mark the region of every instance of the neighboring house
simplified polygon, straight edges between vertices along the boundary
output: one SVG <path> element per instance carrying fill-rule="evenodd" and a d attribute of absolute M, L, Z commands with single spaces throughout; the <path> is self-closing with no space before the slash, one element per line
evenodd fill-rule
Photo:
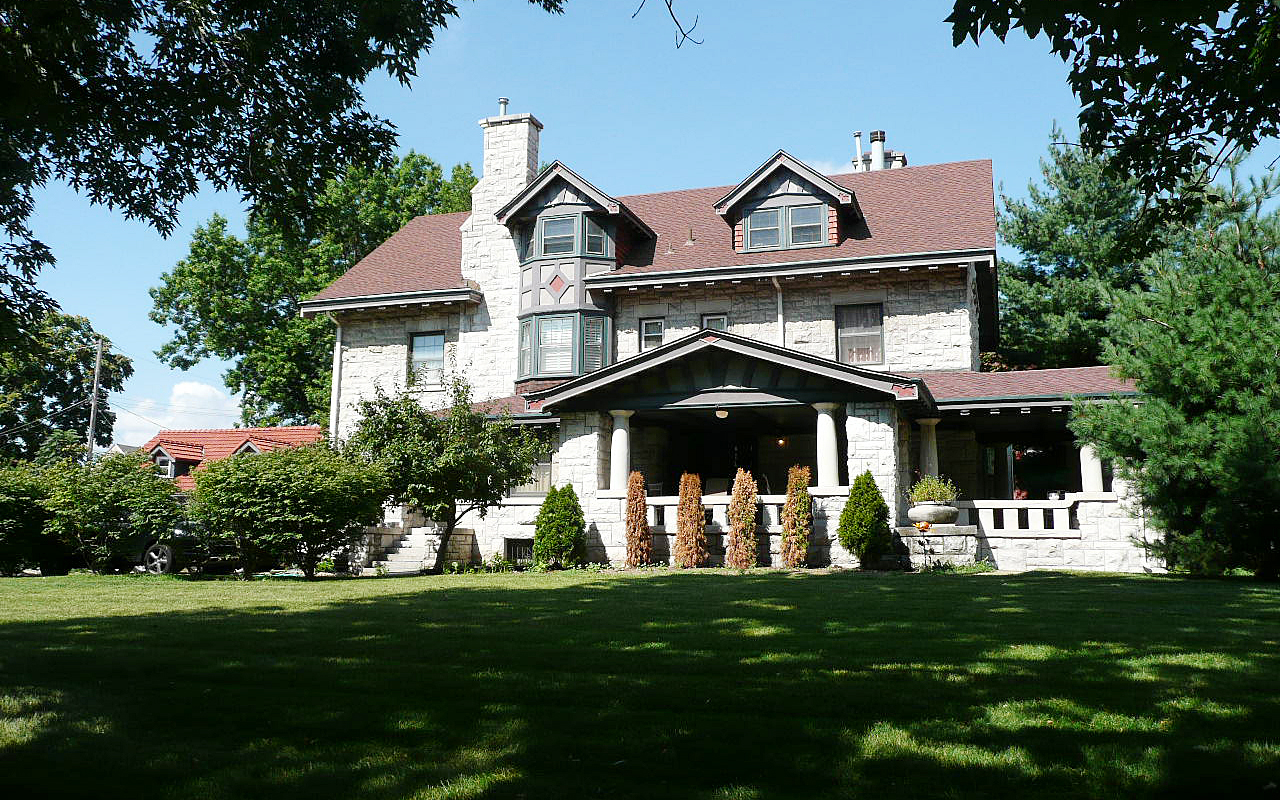
<path fill-rule="evenodd" d="M 629 471 L 641 470 L 648 486 L 656 553 L 665 554 L 674 531 L 674 498 L 682 471 L 702 474 L 714 543 L 725 526 L 726 493 L 738 467 L 758 477 L 770 550 L 776 553 L 786 469 L 796 463 L 813 468 L 816 530 L 810 558 L 816 563 L 853 563 L 834 535 L 851 478 L 870 469 L 900 525 L 906 523 L 903 493 L 916 474 L 941 472 L 959 483 L 968 524 L 922 537 L 902 529 L 908 551 L 991 558 L 1000 567 L 1156 568 L 1128 538 L 1147 532 L 1088 448 L 1077 449 L 1065 424 L 1073 396 L 1100 399 L 1133 391 L 1102 368 L 980 373 L 980 351 L 993 349 L 997 339 L 996 234 L 991 162 L 984 160 L 909 167 L 904 154 L 884 150 L 884 132 L 876 131 L 848 174 L 824 175 L 780 150 L 731 186 L 617 197 L 557 161 L 538 171 L 541 123 L 530 114 L 505 114 L 483 120 L 483 176 L 472 192 L 472 212 L 418 217 L 302 307 L 304 316 L 327 314 L 337 323 L 329 430 L 344 439 L 356 425 L 355 404 L 375 391 L 409 389 L 430 406 L 444 402 L 444 374 L 454 368 L 469 378 L 477 398 L 511 411 L 516 422 L 543 427 L 555 448 L 532 482 L 483 519 L 470 519 L 470 556 L 527 552 L 536 508 L 549 484 L 573 484 L 587 514 L 591 560 L 619 561 L 625 554 L 623 495 Z M 421 551 L 422 541 L 399 541 L 399 536 L 428 536 L 388 527 L 370 542 Z"/>
<path fill-rule="evenodd" d="M 137 451 L 141 448 L 139 446 L 127 445 L 113 442 L 105 451 L 106 455 L 126 455 Z"/>
<path fill-rule="evenodd" d="M 283 448 L 296 447 L 317 442 L 323 438 L 323 429 L 318 426 L 288 426 L 280 427 L 180 430 L 164 430 L 140 447 L 165 474 L 173 479 L 180 492 L 187 493 L 194 488 L 193 472 L 204 468 L 208 463 L 241 453 L 262 453 Z"/>

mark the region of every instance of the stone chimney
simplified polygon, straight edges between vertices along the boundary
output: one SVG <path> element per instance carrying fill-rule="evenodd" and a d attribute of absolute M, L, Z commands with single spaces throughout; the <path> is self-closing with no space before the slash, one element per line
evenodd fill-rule
<path fill-rule="evenodd" d="M 483 223 L 491 222 L 493 214 L 530 182 L 537 172 L 539 160 L 539 135 L 543 126 L 533 115 L 526 113 L 506 114 L 508 98 L 499 98 L 500 115 L 479 120 L 483 131 L 482 177 L 472 191 L 473 216 L 484 216 Z"/>

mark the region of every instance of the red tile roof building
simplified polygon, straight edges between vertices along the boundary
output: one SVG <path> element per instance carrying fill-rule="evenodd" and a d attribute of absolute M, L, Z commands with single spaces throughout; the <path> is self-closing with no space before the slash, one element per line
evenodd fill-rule
<path fill-rule="evenodd" d="M 194 488 L 194 479 L 190 472 L 204 468 L 207 464 L 243 451 L 255 451 L 261 453 L 283 448 L 296 447 L 320 441 L 324 435 L 322 427 L 313 425 L 251 428 L 173 430 L 161 431 L 140 447 L 141 451 L 150 455 L 153 461 L 166 455 L 175 463 L 176 470 L 175 483 L 181 491 L 188 492 Z"/>

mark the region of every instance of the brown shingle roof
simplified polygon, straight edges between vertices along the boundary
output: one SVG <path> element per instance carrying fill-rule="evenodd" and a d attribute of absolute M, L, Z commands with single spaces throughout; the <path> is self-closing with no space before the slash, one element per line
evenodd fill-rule
<path fill-rule="evenodd" d="M 904 373 L 907 377 L 922 378 L 937 402 L 1042 398 L 1063 398 L 1074 395 L 1094 396 L 1116 394 L 1131 394 L 1137 391 L 1132 382 L 1114 376 L 1108 366 L 994 372 L 949 371 Z"/>
<path fill-rule="evenodd" d="M 743 253 L 734 251 L 732 231 L 715 210 L 714 203 L 735 187 L 725 186 L 619 197 L 620 202 L 658 234 L 657 243 L 635 248 L 622 268 L 611 275 L 833 259 L 866 258 L 957 250 L 995 250 L 995 216 L 991 161 L 979 160 L 830 176 L 833 182 L 852 189 L 865 218 L 837 247 Z M 416 217 L 313 299 L 319 300 L 462 288 L 460 227 L 468 212 Z"/>

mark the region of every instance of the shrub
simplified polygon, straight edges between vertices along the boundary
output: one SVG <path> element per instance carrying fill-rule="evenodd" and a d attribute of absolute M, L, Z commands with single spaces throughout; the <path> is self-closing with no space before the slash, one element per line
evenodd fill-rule
<path fill-rule="evenodd" d="M 922 567 L 919 572 L 929 574 L 981 574 L 996 571 L 996 567 L 989 560 L 983 559 L 970 564 L 956 564 L 949 561 L 934 561 Z"/>
<path fill-rule="evenodd" d="M 533 552 L 535 566 L 543 568 L 561 567 L 567 568 L 585 561 L 585 521 L 583 512 L 575 492 L 570 484 L 558 489 L 554 487 L 547 494 L 536 518 Z"/>
<path fill-rule="evenodd" d="M 850 489 L 849 497 L 841 514 L 838 529 L 839 540 L 846 549 L 857 556 L 861 566 L 873 564 L 892 547 L 892 537 L 888 525 L 889 509 L 870 471 L 866 471 L 855 479 Z"/>
<path fill-rule="evenodd" d="M 681 476 L 679 487 L 679 502 L 677 512 L 677 531 L 672 554 L 674 565 L 683 568 L 692 568 L 705 566 L 708 559 L 708 550 L 705 532 L 705 515 L 702 503 L 702 490 L 700 478 L 697 474 L 685 473 Z"/>
<path fill-rule="evenodd" d="M 757 486 L 750 472 L 740 468 L 736 473 L 728 513 L 730 529 L 728 545 L 726 549 L 726 566 L 738 569 L 748 569 L 756 565 L 758 558 L 758 542 L 756 534 L 756 519 L 758 503 Z"/>
<path fill-rule="evenodd" d="M 780 545 L 781 560 L 784 566 L 795 568 L 805 566 L 812 532 L 812 499 L 808 489 L 811 477 L 810 468 L 796 465 L 788 471 L 786 499 L 782 512 L 782 533 Z"/>
<path fill-rule="evenodd" d="M 292 559 L 309 579 L 314 577 L 320 558 L 352 545 L 362 536 L 362 527 L 379 520 L 388 491 L 387 480 L 379 468 L 345 458 L 326 444 L 283 449 L 258 455 L 242 454 L 218 461 L 196 474 L 190 514 L 207 524 L 211 537 L 234 545 L 247 580 L 262 562 Z"/>
<path fill-rule="evenodd" d="M 909 488 L 907 496 L 909 501 L 914 504 L 930 501 L 945 503 L 950 503 L 956 500 L 958 496 L 958 491 L 953 481 L 946 477 L 930 475 L 925 475 Z"/>
<path fill-rule="evenodd" d="M 626 520 L 626 565 L 630 567 L 646 566 L 652 562 L 652 537 L 647 520 L 647 498 L 643 475 L 638 471 L 633 471 L 629 477 L 627 493 Z"/>
<path fill-rule="evenodd" d="M 0 467 L 0 576 L 17 575 L 24 567 L 37 566 L 48 559 L 51 547 L 57 546 L 44 530 L 49 514 L 44 505 L 49 490 L 41 474 L 28 465 Z"/>
<path fill-rule="evenodd" d="M 107 456 L 90 464 L 65 463 L 45 471 L 49 484 L 49 494 L 45 504 L 51 515 L 47 529 L 68 549 L 97 571 L 106 571 L 127 557 L 135 556 L 140 544 L 169 537 L 180 514 L 180 508 L 172 482 L 161 476 L 143 452 Z"/>

